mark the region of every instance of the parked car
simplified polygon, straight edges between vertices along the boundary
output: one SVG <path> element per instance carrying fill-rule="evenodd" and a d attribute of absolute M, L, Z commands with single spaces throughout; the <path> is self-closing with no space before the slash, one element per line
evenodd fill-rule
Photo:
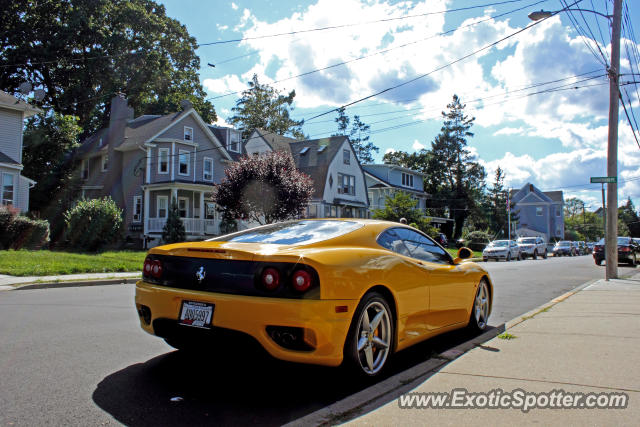
<path fill-rule="evenodd" d="M 519 245 L 514 240 L 495 240 L 488 244 L 483 251 L 483 259 L 485 262 L 491 259 L 495 259 L 497 261 L 503 259 L 508 262 L 513 259 L 518 260 L 522 259 Z"/>
<path fill-rule="evenodd" d="M 151 249 L 144 263 L 142 280 L 136 283 L 135 301 L 142 329 L 179 349 L 207 352 L 206 345 L 216 344 L 215 352 L 225 351 L 229 345 L 220 337 L 230 335 L 250 335 L 275 358 L 293 362 L 337 366 L 343 363 L 364 377 L 374 377 L 384 369 L 391 354 L 444 332 L 465 327 L 481 331 L 486 328 L 492 305 L 493 287 L 488 273 L 476 263 L 462 261 L 473 254 L 468 248 L 461 248 L 455 259 L 432 239 L 415 229 L 393 222 L 357 219 L 305 219 L 267 225 L 199 242 L 172 244 Z"/>
<path fill-rule="evenodd" d="M 585 255 L 589 254 L 589 249 L 586 243 L 587 242 L 581 241 L 577 241 L 579 242 L 575 242 L 577 247 L 578 255 Z"/>
<path fill-rule="evenodd" d="M 631 238 L 629 237 L 617 237 L 618 253 L 618 262 L 625 262 L 632 266 L 635 266 L 640 258 L 640 245 Z M 593 253 L 593 257 L 596 265 L 601 265 L 602 261 L 606 259 L 605 252 L 605 241 L 603 237 L 595 246 Z"/>
<path fill-rule="evenodd" d="M 598 242 L 587 242 L 587 245 L 589 249 L 589 253 L 592 253 L 594 248 L 597 243 Z"/>
<path fill-rule="evenodd" d="M 577 250 L 573 242 L 564 240 L 566 241 L 558 241 L 555 245 L 553 249 L 553 253 L 554 257 L 563 256 L 574 256 L 577 254 Z"/>
<path fill-rule="evenodd" d="M 522 237 L 517 240 L 523 260 L 527 257 L 531 257 L 536 260 L 538 256 L 542 256 L 545 260 L 547 257 L 547 246 L 544 240 L 540 237 Z"/>

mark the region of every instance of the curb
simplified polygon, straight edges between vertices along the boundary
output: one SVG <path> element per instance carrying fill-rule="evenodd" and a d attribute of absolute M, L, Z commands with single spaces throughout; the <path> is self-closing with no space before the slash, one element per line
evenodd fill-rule
<path fill-rule="evenodd" d="M 62 282 L 53 282 L 39 283 L 21 284 L 12 286 L 12 290 L 25 290 L 42 289 L 57 288 L 78 287 L 97 286 L 108 285 L 129 284 L 137 282 L 141 278 L 119 278 L 115 279 L 103 279 L 85 280 Z"/>
<path fill-rule="evenodd" d="M 286 427 L 303 426 L 328 426 L 340 424 L 356 418 L 361 415 L 377 408 L 414 388 L 418 382 L 423 382 L 445 365 L 463 355 L 470 350 L 477 347 L 519 324 L 532 318 L 537 314 L 563 301 L 581 291 L 590 285 L 602 279 L 593 279 L 539 306 L 520 316 L 498 326 L 470 340 L 460 344 L 419 364 L 317 411 L 285 424 Z"/>
<path fill-rule="evenodd" d="M 345 398 L 332 404 L 298 419 L 292 421 L 284 425 L 288 427 L 307 426 L 311 425 L 318 426 L 328 426 L 340 424 L 353 419 L 360 415 L 378 407 L 382 404 L 392 400 L 412 389 L 420 382 L 424 381 L 444 366 L 470 350 L 494 338 L 505 330 L 505 324 L 501 324 L 472 339 L 458 345 L 423 362 Z"/>

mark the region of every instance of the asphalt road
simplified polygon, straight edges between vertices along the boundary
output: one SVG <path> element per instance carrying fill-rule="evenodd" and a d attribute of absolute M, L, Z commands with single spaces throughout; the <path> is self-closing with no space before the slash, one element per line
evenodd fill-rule
<path fill-rule="evenodd" d="M 242 346 L 223 352 L 205 351 L 197 357 L 184 355 L 174 351 L 162 341 L 141 331 L 133 305 L 134 285 L 12 291 L 0 292 L 0 425 L 107 425 L 120 423 L 130 425 L 179 425 L 190 424 L 243 425 L 247 424 L 278 425 L 299 418 L 364 388 L 368 385 L 353 382 L 339 369 L 292 364 L 274 360 L 255 348 Z M 595 267 L 591 257 L 580 257 L 485 264 L 492 276 L 495 286 L 495 303 L 490 323 L 495 325 L 520 315 L 583 283 L 604 276 L 604 267 Z M 428 341 L 398 354 L 389 375 L 417 364 L 442 351 L 470 338 L 465 332 L 456 332 Z M 630 267 L 620 267 L 620 275 L 632 273 Z"/>

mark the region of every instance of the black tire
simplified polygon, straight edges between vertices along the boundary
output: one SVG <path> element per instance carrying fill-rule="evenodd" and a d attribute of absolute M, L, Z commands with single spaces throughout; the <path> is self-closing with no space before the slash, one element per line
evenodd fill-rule
<path fill-rule="evenodd" d="M 534 250 L 533 257 L 534 260 L 537 260 L 538 255 L 537 250 Z"/>
<path fill-rule="evenodd" d="M 484 331 L 487 327 L 488 323 L 489 312 L 491 305 L 491 296 L 488 285 L 485 279 L 482 279 L 478 287 L 472 304 L 470 316 L 468 325 L 468 329 L 476 333 Z M 484 286 L 486 301 L 486 315 L 483 322 L 479 322 L 478 317 L 476 314 L 476 305 L 483 286 Z"/>
<path fill-rule="evenodd" d="M 510 262 L 511 260 L 511 258 L 510 251 L 507 255 L 507 256 L 505 260 L 506 262 Z"/>
<path fill-rule="evenodd" d="M 545 250 L 543 254 L 543 259 L 547 259 L 548 258 L 548 254 L 546 250 Z"/>
<path fill-rule="evenodd" d="M 487 257 L 483 257 L 483 261 L 486 262 L 488 262 L 488 258 Z"/>
<path fill-rule="evenodd" d="M 595 264 L 599 266 L 601 266 L 602 262 L 602 260 L 601 259 L 597 259 L 597 257 L 595 260 Z"/>
<path fill-rule="evenodd" d="M 354 314 L 345 343 L 343 352 L 344 356 L 344 365 L 348 369 L 349 373 L 361 378 L 370 378 L 375 377 L 385 370 L 393 353 L 395 346 L 395 318 L 388 302 L 383 295 L 374 291 L 366 294 L 359 303 Z M 388 345 L 387 352 L 384 356 L 380 366 L 376 368 L 375 372 L 368 372 L 363 365 L 363 361 L 358 347 L 358 343 L 361 335 L 359 330 L 365 308 L 370 310 L 372 306 L 377 307 L 383 306 L 388 315 Z M 384 319 L 379 325 L 384 326 Z M 373 346 L 373 342 L 369 341 L 369 345 Z M 378 353 L 374 358 L 378 359 Z"/>

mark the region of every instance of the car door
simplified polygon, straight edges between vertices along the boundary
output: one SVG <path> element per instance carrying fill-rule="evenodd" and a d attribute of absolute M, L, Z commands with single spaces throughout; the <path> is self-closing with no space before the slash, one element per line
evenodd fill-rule
<path fill-rule="evenodd" d="M 409 250 L 412 257 L 420 261 L 420 264 L 427 276 L 427 285 L 429 289 L 429 309 L 427 327 L 433 330 L 466 321 L 468 306 L 471 302 L 470 297 L 473 292 L 468 289 L 470 285 L 462 269 L 457 265 L 453 264 L 451 256 L 441 247 L 428 237 L 416 231 L 402 228 L 398 230 L 398 233 Z"/>

